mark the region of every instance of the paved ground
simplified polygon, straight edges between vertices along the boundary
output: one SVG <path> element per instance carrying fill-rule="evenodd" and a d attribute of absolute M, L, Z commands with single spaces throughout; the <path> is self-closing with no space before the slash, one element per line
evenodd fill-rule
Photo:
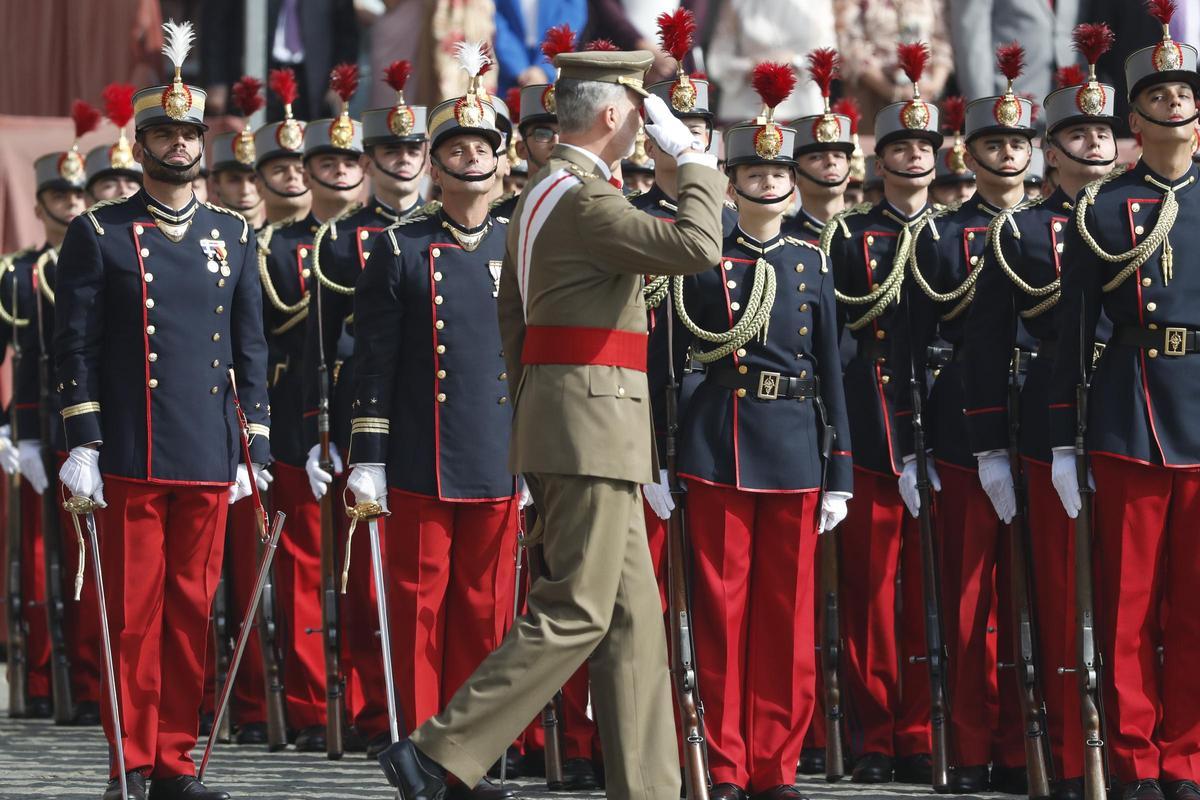
<path fill-rule="evenodd" d="M 107 748 L 100 728 L 59 728 L 49 721 L 15 720 L 7 718 L 7 686 L 0 666 L 0 800 L 16 800 L 26 798 L 97 799 L 103 793 Z M 349 754 L 339 762 L 330 762 L 319 754 L 300 754 L 293 749 L 269 755 L 263 747 L 217 746 L 210 766 L 208 782 L 233 794 L 239 800 L 387 800 L 393 798 L 377 766 L 358 754 Z M 845 782 L 831 785 L 819 779 L 801 784 L 802 790 L 813 800 L 874 800 L 885 797 L 898 798 L 934 797 L 930 790 L 915 786 L 889 786 L 886 791 L 862 789 Z M 602 792 L 567 794 L 546 792 L 544 783 L 519 782 L 521 796 L 530 800 L 580 800 L 603 797 Z"/>

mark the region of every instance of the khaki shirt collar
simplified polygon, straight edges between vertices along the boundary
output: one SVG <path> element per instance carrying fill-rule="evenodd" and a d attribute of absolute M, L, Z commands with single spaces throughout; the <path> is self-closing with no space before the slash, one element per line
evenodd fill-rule
<path fill-rule="evenodd" d="M 601 159 L 592 152 L 574 145 L 561 142 L 555 148 L 554 155 L 569 161 L 588 172 L 597 172 L 607 180 L 612 176 L 611 170 Z"/>

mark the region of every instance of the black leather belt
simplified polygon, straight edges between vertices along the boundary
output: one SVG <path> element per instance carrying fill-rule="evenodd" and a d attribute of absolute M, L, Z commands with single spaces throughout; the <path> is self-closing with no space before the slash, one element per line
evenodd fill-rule
<path fill-rule="evenodd" d="M 1199 352 L 1198 339 L 1198 332 L 1192 329 L 1170 326 L 1154 329 L 1128 325 L 1117 325 L 1108 344 L 1145 349 L 1152 358 L 1161 355 L 1169 357 L 1178 357 Z"/>
<path fill-rule="evenodd" d="M 708 371 L 706 380 L 714 381 L 719 386 L 739 392 L 739 396 L 752 396 L 762 400 L 792 399 L 799 400 L 811 399 L 817 393 L 817 379 L 783 375 L 777 372 L 750 369 L 744 366 L 722 365 L 711 367 Z"/>

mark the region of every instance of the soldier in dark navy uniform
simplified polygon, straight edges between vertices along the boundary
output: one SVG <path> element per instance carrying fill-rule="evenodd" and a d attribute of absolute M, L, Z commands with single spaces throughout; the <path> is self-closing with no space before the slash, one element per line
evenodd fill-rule
<path fill-rule="evenodd" d="M 1017 44 L 998 49 L 998 63 L 1010 85 L 1004 95 L 974 99 L 966 106 L 965 163 L 976 172 L 978 188 L 975 196 L 958 208 L 935 213 L 920 228 L 905 294 L 913 317 L 910 348 L 900 359 L 901 385 L 908 386 L 909 364 L 920 364 L 931 347 L 950 350 L 945 364 L 935 371 L 926 416 L 933 455 L 929 471 L 939 490 L 935 527 L 940 560 L 951 726 L 957 761 L 950 781 L 959 793 L 975 793 L 989 787 L 988 763 L 992 765 L 990 786 L 999 792 L 1026 792 L 1025 755 L 1015 679 L 996 671 L 996 655 L 1013 653 L 1008 567 L 1011 550 L 1008 529 L 997 515 L 980 482 L 980 470 L 996 468 L 994 461 L 980 462 L 971 450 L 965 417 L 964 358 L 963 338 L 967 310 L 978 293 L 976 284 L 987 248 L 988 228 L 999 213 L 1016 205 L 1024 196 L 1023 182 L 1032 154 L 1032 101 L 1012 94 L 1012 82 L 1020 74 L 1021 51 Z M 910 441 L 899 483 L 901 494 L 914 517 L 919 511 L 915 462 Z M 993 686 L 998 693 L 998 711 L 983 701 Z M 911 414 L 911 395 L 901 392 L 901 408 Z M 989 619 L 995 615 L 998 636 L 989 636 Z M 992 302 L 992 298 L 980 296 L 978 302 Z"/>
<path fill-rule="evenodd" d="M 863 732 L 852 741 L 856 761 L 851 780 L 862 783 L 930 782 L 929 683 L 924 665 L 909 660 L 925 652 L 924 627 L 919 614 L 907 613 L 897 620 L 896 577 L 899 572 L 904 609 L 921 607 L 921 566 L 918 527 L 905 513 L 895 480 L 902 470 L 901 457 L 911 434 L 909 420 L 895 413 L 899 397 L 908 390 L 897 382 L 893 343 L 908 327 L 899 299 L 914 230 L 925 217 L 937 148 L 941 145 L 937 108 L 921 99 L 916 87 L 928 58 L 928 48 L 921 43 L 904 46 L 900 54 L 914 85 L 914 99 L 889 105 L 877 113 L 875 154 L 868 157 L 868 178 L 882 178 L 884 199 L 874 206 L 856 206 L 831 221 L 823 231 L 822 246 L 828 253 L 837 285 L 841 325 L 857 342 L 857 354 L 846 364 L 844 382 L 853 442 L 855 500 L 839 533 L 843 553 L 855 553 L 861 564 L 840 571 L 841 620 L 846 647 L 842 670 L 851 716 L 850 724 Z"/>
<path fill-rule="evenodd" d="M 1052 194 L 1000 214 L 993 220 L 976 291 L 987 302 L 974 302 L 968 310 L 964 335 L 966 418 L 971 450 L 977 455 L 981 482 L 1001 520 L 1008 524 L 1016 512 L 1027 513 L 1036 595 L 1039 671 L 1058 786 L 1054 795 L 1064 799 L 1082 795 L 1083 754 L 1077 676 L 1056 671 L 1075 662 L 1075 647 L 1073 527 L 1053 490 L 1048 422 L 1049 386 L 1059 340 L 1058 317 L 1065 242 L 1074 212 L 1075 198 L 1086 184 L 1105 176 L 1112 169 L 1117 153 L 1113 129 L 1114 88 L 1096 82 L 1094 71 L 1090 80 L 1083 77 L 1045 97 L 1047 159 L 1059 169 L 1059 182 Z M 1038 342 L 1033 356 L 1025 349 L 1018 357 L 1029 364 L 1020 392 L 1020 447 L 1029 509 L 1017 509 L 1008 454 L 1009 424 L 1008 397 L 1012 362 L 1021 327 Z M 1076 32 L 1100 30 L 1102 42 L 1108 27 L 1085 25 Z M 998 680 L 1011 684 L 1011 677 L 1001 672 Z"/>
<path fill-rule="evenodd" d="M 967 165 L 965 159 L 965 144 L 961 138 L 965 122 L 966 100 L 961 96 L 955 95 L 944 98 L 940 104 L 943 129 L 950 134 L 951 139 L 938 153 L 936 172 L 930 191 L 933 202 L 942 206 L 957 206 L 969 200 L 975 193 L 977 184 L 975 174 Z"/>
<path fill-rule="evenodd" d="M 305 435 L 303 385 L 306 328 L 315 278 L 312 271 L 315 237 L 322 224 L 343 214 L 352 204 L 364 179 L 360 158 L 363 154 L 361 123 L 351 119 L 345 109 L 357 79 L 355 68 L 342 65 L 335 69 L 334 88 L 343 95 L 343 113 L 334 118 L 310 121 L 304 129 L 303 165 L 305 181 L 312 194 L 312 208 L 303 218 L 269 225 L 259 234 L 259 268 L 265 299 L 265 323 L 270 350 L 268 372 L 274 429 L 272 452 L 275 477 L 273 500 L 276 508 L 287 514 L 288 523 L 278 551 L 279 591 L 284 613 L 289 622 L 289 650 L 297 654 L 285 677 L 289 724 L 300 730 L 295 744 L 301 751 L 325 751 L 325 683 L 322 641 L 304 631 L 321 628 L 320 588 L 320 508 L 313 495 L 305 467 L 311 442 Z"/>
<path fill-rule="evenodd" d="M 500 640 L 511 609 L 517 514 L 515 482 L 507 467 L 511 406 L 495 306 L 507 227 L 487 213 L 501 140 L 492 104 L 480 95 L 475 73 L 466 95 L 438 103 L 429 113 L 431 177 L 442 189 L 442 206 L 431 215 L 414 217 L 392 226 L 376 241 L 355 290 L 355 356 L 357 370 L 348 485 L 358 501 L 378 501 L 391 510 L 385 556 L 394 583 L 389 598 L 399 704 L 406 716 L 400 727 L 409 731 L 439 711 Z M 482 779 L 476 786 L 451 790 L 461 796 L 497 800 L 513 794 Z M 365 736 L 387 735 L 387 716 L 376 711 L 357 720 Z"/>
<path fill-rule="evenodd" d="M 106 117 L 118 128 L 119 136 L 114 144 L 97 146 L 88 152 L 85 162 L 87 176 L 85 190 L 90 201 L 95 202 L 134 195 L 141 186 L 142 166 L 133 159 L 131 145 L 126 134 L 126 127 L 133 118 L 132 96 L 135 88 L 130 84 L 113 84 L 107 85 L 103 91 Z"/>
<path fill-rule="evenodd" d="M 420 210 L 419 185 L 427 165 L 426 107 L 406 104 L 399 77 L 407 71 L 407 62 L 397 62 L 388 70 L 398 97 L 394 105 L 365 112 L 362 119 L 364 153 L 360 161 L 370 177 L 373 193 L 366 203 L 357 204 L 322 225 L 314 236 L 312 265 L 315 300 L 308 317 L 304 358 L 304 440 L 307 448 L 306 469 L 313 496 L 319 501 L 331 484 L 339 497 L 346 476 L 334 477 L 321 468 L 317 424 L 320 393 L 318 365 L 322 357 L 327 367 L 331 428 L 331 455 L 336 473 L 342 470 L 342 454 L 349 451 L 355 369 L 353 313 L 354 288 L 382 231 Z M 357 732 L 376 740 L 366 743 L 369 758 L 387 745 L 386 700 L 380 662 L 373 584 L 361 573 L 351 582 L 346 601 L 346 642 L 361 693 L 353 710 Z M 369 549 L 365 536 L 353 542 L 352 562 L 368 565 Z"/>
<path fill-rule="evenodd" d="M 271 70 L 268 82 L 269 87 L 284 107 L 284 120 L 261 126 L 255 134 L 256 170 L 259 182 L 259 192 L 264 201 L 267 223 L 278 223 L 302 217 L 308 213 L 313 198 L 305 181 L 303 159 L 305 122 L 293 118 L 292 105 L 298 91 L 295 75 L 291 67 Z"/>
<path fill-rule="evenodd" d="M 793 784 L 805 729 L 814 709 L 815 650 L 811 585 L 817 534 L 833 528 L 845 517 L 852 483 L 849 428 L 843 394 L 832 274 L 819 247 L 781 233 L 782 220 L 794 192 L 794 130 L 773 122 L 774 106 L 788 95 L 795 80 L 788 65 L 767 63 L 755 68 L 756 86 L 774 84 L 773 90 L 761 90 L 765 108 L 759 117 L 725 132 L 727 167 L 739 206 L 737 227 L 726 236 L 721 262 L 711 271 L 672 284 L 676 311 L 691 340 L 694 356 L 709 366 L 682 415 L 679 472 L 688 482 L 688 520 L 694 556 L 693 604 L 698 622 L 694 629 L 699 690 L 704 699 L 713 798 L 800 798 Z M 822 464 L 819 441 L 825 424 L 837 431 L 830 464 Z M 788 431 L 789 446 L 778 447 L 780 431 Z M 828 471 L 828 490 L 822 494 L 822 473 Z"/>
<path fill-rule="evenodd" d="M 249 125 L 249 118 L 265 104 L 261 91 L 261 83 L 255 78 L 244 76 L 233 87 L 234 100 L 243 115 L 244 125 L 243 130 L 223 132 L 213 137 L 209 151 L 210 181 L 214 203 L 242 214 L 256 232 L 266 224 L 266 208 L 260 193 L 255 167 L 256 155 L 254 130 Z"/>
<path fill-rule="evenodd" d="M 125 769 L 132 798 L 145 798 L 148 779 L 155 799 L 222 800 L 230 795 L 206 788 L 195 779 L 191 752 L 196 742 L 210 607 L 219 575 L 228 505 L 250 492 L 255 466 L 243 463 L 228 371 L 232 367 L 250 427 L 250 454 L 256 466 L 269 460 L 268 407 L 261 300 L 252 231 L 241 216 L 197 201 L 192 190 L 202 150 L 204 91 L 181 83 L 180 68 L 191 41 L 191 24 L 168 23 L 165 52 L 176 64 L 174 83 L 141 90 L 134 97 L 137 137 L 132 151 L 145 170 L 145 188 L 132 198 L 96 205 L 71 223 L 56 267 L 55 377 L 69 454 L 59 476 L 69 491 L 102 504 L 98 512 L 123 733 L 105 723 L 108 738 L 123 734 L 125 764 L 112 763 L 112 774 Z M 120 797 L 120 784 L 114 776 L 104 797 Z"/>
<path fill-rule="evenodd" d="M 1079 513 L 1081 500 L 1071 445 L 1075 435 L 1075 390 L 1092 354 L 1095 328 L 1102 310 L 1113 323 L 1113 332 L 1092 373 L 1087 424 L 1087 444 L 1094 481 L 1094 548 L 1097 642 L 1102 659 L 1109 764 L 1125 798 L 1191 800 L 1200 797 L 1196 756 L 1200 743 L 1195 675 L 1200 634 L 1197 629 L 1195 590 L 1200 580 L 1196 519 L 1200 509 L 1200 427 L 1196 424 L 1200 382 L 1195 360 L 1200 319 L 1200 279 L 1194 255 L 1200 242 L 1200 173 L 1192 161 L 1199 82 L 1196 47 L 1170 38 L 1172 4 L 1156 3 L 1151 9 L 1163 26 L 1163 39 L 1130 55 L 1125 65 L 1130 127 L 1142 140 L 1142 160 L 1123 175 L 1112 174 L 1084 189 L 1066 233 L 1058 346 L 1050 394 L 1050 436 L 1053 481 L 1069 516 Z"/>

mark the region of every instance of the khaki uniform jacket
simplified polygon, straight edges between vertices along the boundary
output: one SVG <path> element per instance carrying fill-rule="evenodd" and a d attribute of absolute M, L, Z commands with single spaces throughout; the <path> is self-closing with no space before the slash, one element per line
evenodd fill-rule
<path fill-rule="evenodd" d="M 651 411 L 646 373 L 635 370 L 601 365 L 521 365 L 526 325 L 595 327 L 647 334 L 647 316 L 642 294 L 645 275 L 694 274 L 711 268 L 720 261 L 722 244 L 721 212 L 727 180 L 720 172 L 699 163 L 680 166 L 678 216 L 674 225 L 634 209 L 587 155 L 559 145 L 547 165 L 530 179 L 529 187 L 536 187 L 545 176 L 566 168 L 581 181 L 559 199 L 534 240 L 528 268 L 528 310 L 526 318 L 517 278 L 519 231 L 528 194 L 522 195 L 510 224 L 499 289 L 498 312 L 511 395 L 515 402 L 509 465 L 513 473 L 544 473 L 592 476 L 643 483 L 657 481 L 658 464 L 653 441 Z"/>

